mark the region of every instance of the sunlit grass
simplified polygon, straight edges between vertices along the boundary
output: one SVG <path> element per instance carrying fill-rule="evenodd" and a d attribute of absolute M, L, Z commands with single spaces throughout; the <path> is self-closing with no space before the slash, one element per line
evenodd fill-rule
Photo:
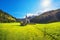
<path fill-rule="evenodd" d="M 25 26 L 20 26 L 20 23 L 0 23 L 0 40 L 54 40 L 52 39 L 56 40 L 60 40 L 60 22 L 56 22 L 56 23 L 42 24 L 31 24 L 33 25 L 29 24 Z M 52 35 L 52 36 L 51 37 L 51 35 Z"/>

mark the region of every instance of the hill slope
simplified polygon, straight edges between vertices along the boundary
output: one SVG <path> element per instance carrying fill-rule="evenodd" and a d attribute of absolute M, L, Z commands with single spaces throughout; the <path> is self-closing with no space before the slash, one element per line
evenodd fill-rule
<path fill-rule="evenodd" d="M 32 19 L 31 18 L 31 22 L 40 23 L 44 23 L 55 22 L 60 21 L 60 9 L 56 9 L 58 10 L 54 10 L 46 12 L 40 15 L 35 17 Z M 37 20 L 37 21 L 36 22 L 36 20 Z"/>
<path fill-rule="evenodd" d="M 16 18 L 12 16 L 7 13 L 2 11 L 1 9 L 0 12 L 0 22 L 15 22 L 16 20 Z"/>

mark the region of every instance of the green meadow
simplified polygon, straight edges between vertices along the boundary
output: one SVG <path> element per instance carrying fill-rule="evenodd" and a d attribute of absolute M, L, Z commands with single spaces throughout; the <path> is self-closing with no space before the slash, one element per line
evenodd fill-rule
<path fill-rule="evenodd" d="M 60 22 L 54 22 L 56 23 L 43 24 L 28 24 L 25 26 L 20 26 L 20 23 L 0 23 L 0 40 L 60 40 Z"/>

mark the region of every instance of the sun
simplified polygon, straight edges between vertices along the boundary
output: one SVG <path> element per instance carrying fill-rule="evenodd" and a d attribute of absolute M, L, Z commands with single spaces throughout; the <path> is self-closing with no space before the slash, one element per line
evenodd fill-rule
<path fill-rule="evenodd" d="M 46 7 L 50 6 L 51 3 L 50 0 L 44 0 L 42 3 L 43 8 L 44 7 Z"/>
<path fill-rule="evenodd" d="M 41 7 L 43 11 L 44 12 L 45 12 L 49 10 L 50 10 L 50 9 L 52 5 L 52 0 L 42 0 L 41 3 Z"/>

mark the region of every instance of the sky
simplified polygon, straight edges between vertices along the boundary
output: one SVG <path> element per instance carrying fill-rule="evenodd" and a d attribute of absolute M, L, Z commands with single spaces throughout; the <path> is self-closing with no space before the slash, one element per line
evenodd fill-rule
<path fill-rule="evenodd" d="M 38 15 L 44 12 L 52 10 L 59 9 L 60 7 L 60 0 L 0 0 L 0 9 L 4 11 L 17 18 L 24 18 L 27 14 L 27 16 Z"/>

